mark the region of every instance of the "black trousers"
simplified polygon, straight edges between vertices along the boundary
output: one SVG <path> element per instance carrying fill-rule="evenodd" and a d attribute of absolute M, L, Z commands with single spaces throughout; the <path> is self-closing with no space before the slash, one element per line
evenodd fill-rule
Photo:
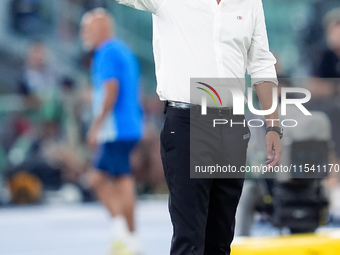
<path fill-rule="evenodd" d="M 170 255 L 222 255 L 230 254 L 230 245 L 234 235 L 235 215 L 243 185 L 243 178 L 234 179 L 228 178 L 190 178 L 190 110 L 168 107 L 166 106 L 164 111 L 165 115 L 165 119 L 163 128 L 161 132 L 161 155 L 165 176 L 169 190 L 169 210 L 173 227 L 173 234 Z M 243 140 L 244 135 L 249 133 L 249 126 L 243 127 L 228 128 L 223 126 L 218 127 L 215 138 L 207 137 L 208 143 L 201 148 L 208 151 L 213 150 L 212 146 L 227 154 L 225 158 L 239 167 L 246 164 L 246 152 L 248 144 L 248 139 Z M 213 153 L 204 153 L 205 157 L 211 158 L 213 164 L 216 159 Z"/>

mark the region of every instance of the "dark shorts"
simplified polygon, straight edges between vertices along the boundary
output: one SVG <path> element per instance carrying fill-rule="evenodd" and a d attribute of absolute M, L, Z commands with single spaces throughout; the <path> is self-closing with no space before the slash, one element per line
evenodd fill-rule
<path fill-rule="evenodd" d="M 131 141 L 123 141 L 109 142 L 100 144 L 95 155 L 93 165 L 97 170 L 103 171 L 107 173 L 111 176 L 118 177 L 122 175 L 127 175 L 131 174 L 131 169 L 129 157 L 132 150 L 138 141 L 136 139 Z"/>

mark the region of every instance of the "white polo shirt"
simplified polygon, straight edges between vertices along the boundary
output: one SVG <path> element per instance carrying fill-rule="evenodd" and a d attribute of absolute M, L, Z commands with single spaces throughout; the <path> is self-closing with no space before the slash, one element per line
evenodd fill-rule
<path fill-rule="evenodd" d="M 157 92 L 161 100 L 170 100 L 184 102 L 190 102 L 190 78 L 245 78 L 246 69 L 252 80 L 252 84 L 258 83 L 262 81 L 272 81 L 277 84 L 276 73 L 274 65 L 276 61 L 269 49 L 262 0 L 222 0 L 218 5 L 216 0 L 118 0 L 116 2 L 153 13 L 153 44 L 157 82 Z M 244 91 L 244 84 L 240 84 L 242 91 Z"/>

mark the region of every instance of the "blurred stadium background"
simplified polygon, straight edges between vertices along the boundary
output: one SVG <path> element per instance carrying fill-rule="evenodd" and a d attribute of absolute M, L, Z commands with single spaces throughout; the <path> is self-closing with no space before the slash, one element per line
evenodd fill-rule
<path fill-rule="evenodd" d="M 171 227 L 167 210 L 167 191 L 159 154 L 159 133 L 162 123 L 162 105 L 155 92 L 156 84 L 152 48 L 152 26 L 150 14 L 119 5 L 114 0 L 0 0 L 0 6 L 0 251 L 1 255 L 103 254 L 110 241 L 107 233 L 104 209 L 98 205 L 86 182 L 85 177 L 91 159 L 85 140 L 91 117 L 91 88 L 89 76 L 90 53 L 84 52 L 80 39 L 79 23 L 82 16 L 86 11 L 96 7 L 106 7 L 114 16 L 116 23 L 116 36 L 124 40 L 138 56 L 142 71 L 142 93 L 146 132 L 145 136 L 132 155 L 133 167 L 136 175 L 138 200 L 137 209 L 137 221 L 147 255 L 167 255 L 171 233 Z M 306 79 L 317 76 L 321 78 L 339 78 L 318 76 L 318 68 L 327 48 L 323 18 L 330 10 L 340 7 L 338 0 L 263 0 L 270 46 L 278 61 L 277 70 L 281 77 Z M 330 88 L 320 81 L 316 84 L 323 89 L 316 89 L 315 85 L 310 87 L 314 101 L 310 109 L 324 112 L 330 120 L 332 128 L 332 148 L 329 161 L 339 164 L 339 127 L 340 111 L 338 86 Z M 329 179 L 323 181 L 328 190 L 329 210 L 323 223 L 330 227 L 339 224 L 339 191 L 337 179 Z M 271 224 L 262 214 L 256 220 L 249 235 L 256 236 L 280 234 L 280 230 Z M 34 91 L 29 83 L 37 84 Z"/>

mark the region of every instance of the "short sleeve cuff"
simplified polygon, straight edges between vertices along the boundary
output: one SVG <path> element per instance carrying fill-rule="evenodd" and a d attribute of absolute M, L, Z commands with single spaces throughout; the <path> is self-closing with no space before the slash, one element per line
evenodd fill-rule
<path fill-rule="evenodd" d="M 257 78 L 253 79 L 252 77 L 251 81 L 252 85 L 252 88 L 255 88 L 256 85 L 266 82 L 271 82 L 277 85 L 278 85 L 278 81 L 277 78 Z"/>
<path fill-rule="evenodd" d="M 276 74 L 275 68 L 274 66 L 268 70 L 255 73 L 256 74 L 251 75 L 251 85 L 254 90 L 255 86 L 264 82 L 271 82 L 277 85 L 278 85 L 278 80 Z"/>

